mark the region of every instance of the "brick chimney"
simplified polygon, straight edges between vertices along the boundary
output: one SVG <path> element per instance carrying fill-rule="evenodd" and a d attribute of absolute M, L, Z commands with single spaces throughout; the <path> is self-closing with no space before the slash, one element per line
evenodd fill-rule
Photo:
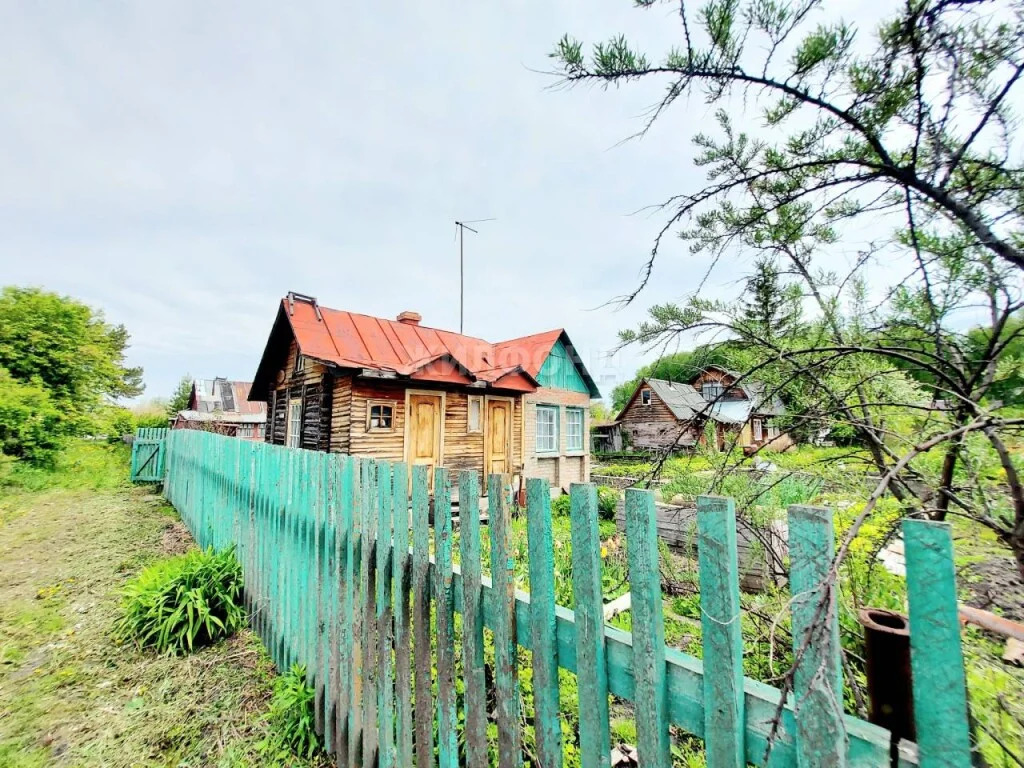
<path fill-rule="evenodd" d="M 411 311 L 403 311 L 396 318 L 398 322 L 410 325 L 419 325 L 422 318 L 419 313 Z"/>

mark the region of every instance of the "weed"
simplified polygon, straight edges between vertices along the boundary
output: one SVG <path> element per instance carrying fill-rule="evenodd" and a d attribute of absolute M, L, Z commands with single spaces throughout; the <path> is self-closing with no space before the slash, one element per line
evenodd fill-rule
<path fill-rule="evenodd" d="M 115 638 L 120 641 L 133 641 L 141 647 L 152 646 L 158 652 L 175 654 L 192 651 L 195 647 L 211 643 L 231 634 L 244 625 L 245 617 L 240 601 L 242 589 L 242 570 L 234 554 L 234 547 L 219 552 L 194 550 L 183 555 L 158 562 L 146 569 L 126 587 L 123 614 L 115 629 Z"/>
<path fill-rule="evenodd" d="M 322 748 L 320 740 L 315 731 L 313 702 L 315 697 L 315 691 L 307 682 L 306 666 L 296 664 L 285 674 L 275 680 L 269 718 L 270 729 L 267 735 L 256 748 L 263 758 L 276 764 L 285 763 L 293 756 L 309 759 L 313 758 Z"/>

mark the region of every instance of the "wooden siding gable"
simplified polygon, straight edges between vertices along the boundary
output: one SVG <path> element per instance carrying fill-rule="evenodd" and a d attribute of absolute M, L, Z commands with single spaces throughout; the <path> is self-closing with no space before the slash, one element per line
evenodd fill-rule
<path fill-rule="evenodd" d="M 560 338 L 553 346 L 538 374 L 537 381 L 543 387 L 562 389 L 584 393 L 590 393 L 590 390 L 579 369 L 566 348 L 563 342 Z"/>

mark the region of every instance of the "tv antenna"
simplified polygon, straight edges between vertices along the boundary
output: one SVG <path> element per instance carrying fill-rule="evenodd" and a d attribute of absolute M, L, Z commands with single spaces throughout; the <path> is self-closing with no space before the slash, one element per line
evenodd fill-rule
<path fill-rule="evenodd" d="M 461 221 L 455 220 L 459 245 L 460 309 L 459 333 L 463 333 L 464 303 L 464 231 L 467 230 L 476 234 L 479 231 L 468 225 L 491 221 L 495 221 L 497 218 L 484 218 L 484 219 Z"/>

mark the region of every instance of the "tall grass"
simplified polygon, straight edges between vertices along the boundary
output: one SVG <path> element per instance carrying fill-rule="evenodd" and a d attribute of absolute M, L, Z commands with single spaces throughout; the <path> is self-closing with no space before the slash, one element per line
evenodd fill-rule
<path fill-rule="evenodd" d="M 0 487 L 14 491 L 35 492 L 56 488 L 75 490 L 111 490 L 129 486 L 130 446 L 120 442 L 111 444 L 105 442 L 80 439 L 72 441 L 59 454 L 53 467 L 49 468 L 37 467 L 26 462 L 0 456 Z"/>

